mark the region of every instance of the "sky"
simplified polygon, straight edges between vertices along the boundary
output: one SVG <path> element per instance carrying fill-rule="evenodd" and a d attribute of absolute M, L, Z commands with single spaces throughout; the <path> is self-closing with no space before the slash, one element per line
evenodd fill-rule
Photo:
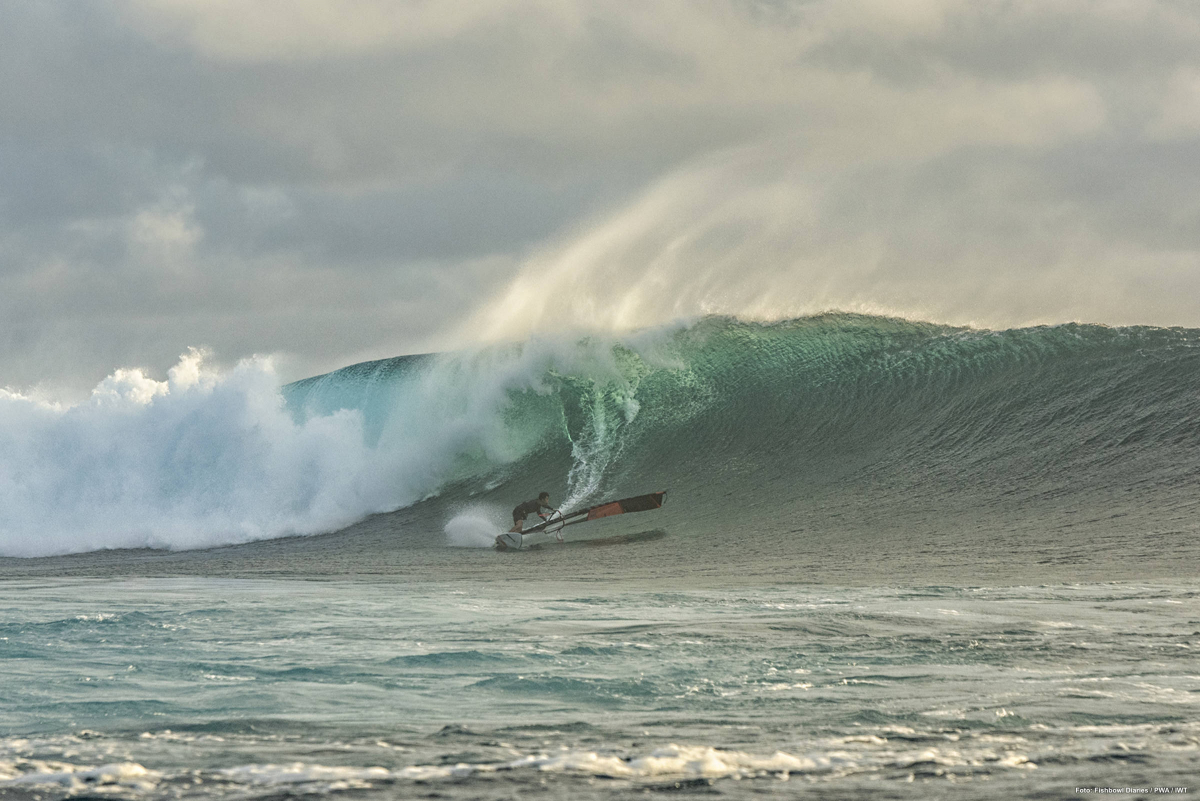
<path fill-rule="evenodd" d="M 278 354 L 283 374 L 294 379 L 358 361 L 563 331 L 631 329 L 709 313 L 776 319 L 835 309 L 990 327 L 1069 322 L 1200 326 L 1200 4 L 1187 0 L 598 0 L 503 0 L 444 3 L 386 0 L 24 0 L 0 5 L 0 387 L 48 395 L 84 392 L 118 367 L 139 367 L 160 376 L 191 347 L 208 347 L 225 364 L 255 354 Z"/>

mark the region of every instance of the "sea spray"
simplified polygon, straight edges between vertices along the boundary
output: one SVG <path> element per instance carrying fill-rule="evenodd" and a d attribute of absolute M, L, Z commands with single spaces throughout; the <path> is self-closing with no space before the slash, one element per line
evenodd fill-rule
<path fill-rule="evenodd" d="M 458 513 L 445 525 L 446 541 L 451 547 L 470 548 L 490 547 L 494 544 L 496 536 L 505 530 L 497 523 L 505 518 L 500 510 L 488 507 L 473 507 Z"/>
<path fill-rule="evenodd" d="M 344 525 L 358 517 L 367 498 L 361 480 L 371 456 L 363 444 L 361 414 L 350 409 L 296 423 L 286 411 L 271 361 L 251 358 L 224 374 L 205 366 L 203 352 L 192 351 L 159 383 L 138 370 L 119 370 L 99 385 L 89 401 L 70 407 L 47 404 L 10 392 L 0 397 L 0 554 L 29 556 L 109 548 L 154 547 L 193 548 L 291 533 L 310 533 Z"/>

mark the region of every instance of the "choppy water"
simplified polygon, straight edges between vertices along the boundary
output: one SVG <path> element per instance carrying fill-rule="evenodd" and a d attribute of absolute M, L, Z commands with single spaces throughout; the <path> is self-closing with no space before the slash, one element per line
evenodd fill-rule
<path fill-rule="evenodd" d="M 139 798 L 252 798 L 302 794 L 390 797 L 496 798 L 527 797 L 611 798 L 642 790 L 748 799 L 787 788 L 827 799 L 881 792 L 888 797 L 1066 797 L 1078 786 L 1185 786 L 1194 781 L 1200 750 L 1199 595 L 1193 587 L 1170 583 L 998 588 L 911 587 L 906 589 L 809 587 L 674 591 L 578 585 L 527 586 L 190 579 L 27 581 L 0 586 L 3 708 L 0 714 L 0 793 L 13 798 L 106 794 Z"/>
<path fill-rule="evenodd" d="M 666 791 L 680 797 L 1064 798 L 1083 788 L 1185 788 L 1195 779 L 1200 752 L 1200 331 L 1072 325 L 992 333 L 843 314 L 764 325 L 717 318 L 616 340 L 541 341 L 465 354 L 403 358 L 357 366 L 281 388 L 262 361 L 220 375 L 190 356 L 162 383 L 131 370 L 113 375 L 87 404 L 63 408 L 0 391 L 0 797 L 243 798 L 610 798 Z M 486 548 L 514 505 L 545 488 L 564 507 L 667 489 L 664 509 L 577 526 L 583 540 L 507 555 Z"/>

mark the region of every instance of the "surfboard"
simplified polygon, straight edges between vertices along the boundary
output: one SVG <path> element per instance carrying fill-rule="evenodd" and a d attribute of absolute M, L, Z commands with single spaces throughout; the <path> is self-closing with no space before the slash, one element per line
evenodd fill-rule
<path fill-rule="evenodd" d="M 500 550 L 513 549 L 520 549 L 523 544 L 523 534 L 519 532 L 506 532 L 497 536 L 495 547 Z"/>

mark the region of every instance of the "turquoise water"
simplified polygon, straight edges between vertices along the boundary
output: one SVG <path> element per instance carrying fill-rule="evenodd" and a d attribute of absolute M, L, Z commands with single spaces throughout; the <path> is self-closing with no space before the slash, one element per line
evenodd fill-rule
<path fill-rule="evenodd" d="M 534 341 L 472 352 L 370 362 L 280 388 L 267 362 L 248 362 L 222 374 L 190 356 L 164 382 L 126 371 L 107 380 L 89 402 L 66 408 L 0 393 L 0 796 L 16 798 L 614 798 L 663 792 L 680 797 L 1063 798 L 1082 788 L 1184 788 L 1200 758 L 1200 569 L 1200 331 L 1075 325 L 985 332 L 855 315 L 828 315 L 767 325 L 715 318 L 624 337 Z M 664 508 L 576 526 L 565 543 L 513 554 L 488 548 L 514 505 L 546 489 L 563 509 L 666 489 Z"/>

